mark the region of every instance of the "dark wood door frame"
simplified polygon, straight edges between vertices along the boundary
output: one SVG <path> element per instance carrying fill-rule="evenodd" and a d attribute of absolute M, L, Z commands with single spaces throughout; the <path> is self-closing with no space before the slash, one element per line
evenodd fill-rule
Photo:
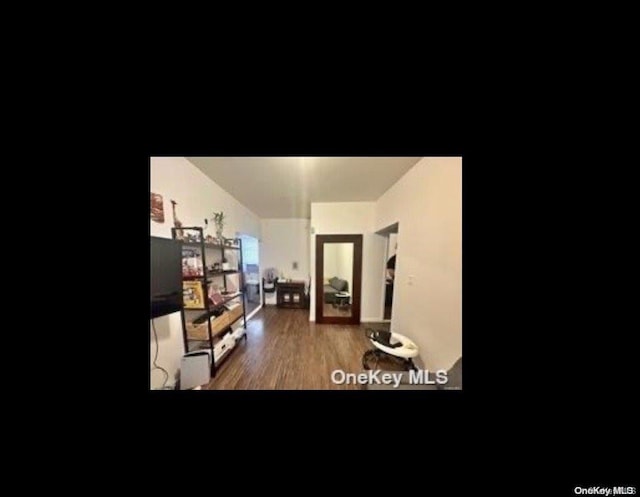
<path fill-rule="evenodd" d="M 360 324 L 361 310 L 362 256 L 363 235 L 316 235 L 316 241 L 316 323 L 323 324 Z M 324 294 L 323 290 L 324 282 L 324 268 L 323 251 L 325 243 L 354 243 L 353 270 L 353 287 L 350 291 L 352 304 L 350 317 L 323 316 Z"/>

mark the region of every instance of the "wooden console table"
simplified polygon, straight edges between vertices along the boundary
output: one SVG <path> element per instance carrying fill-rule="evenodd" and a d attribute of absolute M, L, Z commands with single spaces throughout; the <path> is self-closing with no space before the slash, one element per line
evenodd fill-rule
<path fill-rule="evenodd" d="M 279 307 L 303 309 L 307 307 L 307 303 L 305 293 L 305 281 L 294 281 L 284 282 L 278 281 L 276 286 L 277 290 L 277 306 Z"/>

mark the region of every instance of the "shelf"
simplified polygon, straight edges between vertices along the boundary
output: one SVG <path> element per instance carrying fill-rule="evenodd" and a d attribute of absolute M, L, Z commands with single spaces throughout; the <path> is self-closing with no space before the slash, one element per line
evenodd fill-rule
<path fill-rule="evenodd" d="M 214 306 L 210 306 L 208 310 L 203 308 L 198 309 L 192 308 L 184 308 L 185 311 L 192 311 L 201 312 L 202 314 L 190 321 L 194 322 L 200 320 L 206 320 L 207 317 L 209 317 L 210 313 L 217 310 L 223 306 L 227 303 L 243 295 L 243 292 L 239 292 L 231 297 L 225 297 L 221 303 Z"/>
<path fill-rule="evenodd" d="M 218 276 L 230 274 L 237 274 L 241 272 L 237 270 L 226 270 L 224 271 L 215 272 L 213 271 L 208 271 L 207 273 L 207 277 Z"/>
<path fill-rule="evenodd" d="M 239 274 L 241 272 L 237 270 L 229 270 L 225 271 L 221 271 L 217 272 L 208 271 L 206 278 L 208 279 L 213 277 L 220 276 L 235 274 Z M 183 276 L 183 281 L 188 281 L 201 280 L 205 278 L 204 274 L 199 276 Z"/>
<path fill-rule="evenodd" d="M 191 240 L 179 240 L 185 250 L 190 249 L 196 249 L 194 255 L 199 261 L 199 269 L 203 270 L 204 274 L 196 276 L 183 276 L 182 280 L 186 282 L 199 281 L 206 294 L 209 287 L 219 283 L 227 290 L 230 282 L 224 276 L 242 273 L 243 262 L 242 245 L 242 238 L 221 238 L 214 243 L 207 242 L 203 227 L 182 226 L 178 229 L 171 227 L 172 239 L 177 240 L 176 234 L 180 231 L 197 233 L 198 241 Z M 204 301 L 204 306 L 199 308 L 183 308 L 181 315 L 185 350 L 193 351 L 195 346 L 199 348 L 204 344 L 206 349 L 212 348 L 210 342 L 215 343 L 224 340 L 223 336 L 233 331 L 232 325 L 236 326 L 245 313 L 244 292 L 237 292 L 230 296 L 223 294 L 219 304 L 213 305 L 208 298 Z M 237 251 L 237 267 L 233 259 L 230 266 L 236 266 L 237 269 L 212 271 L 206 267 L 205 260 L 210 260 L 211 255 L 221 254 L 224 261 L 225 252 Z M 232 301 L 241 303 L 241 309 L 235 308 L 218 321 L 214 320 L 211 324 L 207 321 L 227 304 Z M 228 357 L 234 347 L 224 351 L 223 355 L 216 357 L 212 352 L 211 375 L 216 376 L 216 365 Z M 246 331 L 246 323 L 242 323 L 242 324 Z M 235 244 L 230 246 L 225 242 Z M 244 334 L 245 341 L 247 336 Z"/>
<path fill-rule="evenodd" d="M 229 250 L 238 250 L 241 248 L 237 246 L 229 246 L 218 244 L 204 243 L 204 247 L 206 248 L 215 249 L 219 249 L 223 248 Z M 203 245 L 199 242 L 188 242 L 182 241 L 182 244 L 186 246 L 199 247 Z"/>

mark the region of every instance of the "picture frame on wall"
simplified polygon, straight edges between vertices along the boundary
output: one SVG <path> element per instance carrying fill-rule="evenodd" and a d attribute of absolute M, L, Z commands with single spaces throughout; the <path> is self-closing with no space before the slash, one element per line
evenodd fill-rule
<path fill-rule="evenodd" d="M 151 220 L 158 223 L 165 223 L 163 204 L 163 196 L 155 193 L 150 193 L 150 212 Z"/>

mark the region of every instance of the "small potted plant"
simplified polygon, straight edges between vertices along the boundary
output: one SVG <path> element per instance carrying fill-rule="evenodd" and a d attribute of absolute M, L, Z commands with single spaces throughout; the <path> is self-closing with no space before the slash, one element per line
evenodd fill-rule
<path fill-rule="evenodd" d="M 225 221 L 224 212 L 220 211 L 221 212 L 214 212 L 214 216 L 212 219 L 215 224 L 216 234 L 219 240 L 219 243 L 224 244 L 223 231 Z"/>

